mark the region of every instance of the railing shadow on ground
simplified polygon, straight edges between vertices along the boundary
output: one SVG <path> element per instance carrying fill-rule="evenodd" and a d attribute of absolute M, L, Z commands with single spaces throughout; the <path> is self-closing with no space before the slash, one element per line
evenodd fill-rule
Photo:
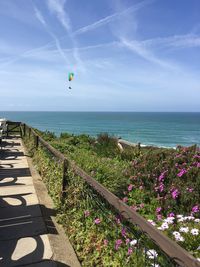
<path fill-rule="evenodd" d="M 50 216 L 56 216 L 56 211 L 52 209 L 47 208 L 43 205 L 39 205 L 39 204 L 27 206 L 26 199 L 25 201 L 24 196 L 29 194 L 19 194 L 14 196 L 10 195 L 6 195 L 5 199 L 6 198 L 14 197 L 21 201 L 20 205 L 14 206 L 10 205 L 7 201 L 4 200 L 4 196 L 0 196 L 0 266 L 2 267 L 21 266 L 21 265 L 33 263 L 42 261 L 45 254 L 48 260 L 49 258 L 47 256 L 49 252 L 45 251 L 46 247 L 45 242 L 47 242 L 44 235 L 49 234 L 53 234 L 57 235 L 58 233 L 54 224 Z"/>

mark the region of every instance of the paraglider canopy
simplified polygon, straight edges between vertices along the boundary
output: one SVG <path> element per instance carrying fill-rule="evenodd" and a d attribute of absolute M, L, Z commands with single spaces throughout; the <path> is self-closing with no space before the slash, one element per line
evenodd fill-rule
<path fill-rule="evenodd" d="M 73 80 L 74 76 L 74 73 L 70 72 L 72 73 L 69 73 L 68 78 L 69 81 Z"/>

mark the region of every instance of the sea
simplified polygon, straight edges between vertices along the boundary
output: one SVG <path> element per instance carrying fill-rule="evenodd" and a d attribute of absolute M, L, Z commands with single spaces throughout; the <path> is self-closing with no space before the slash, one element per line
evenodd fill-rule
<path fill-rule="evenodd" d="M 186 146 L 190 146 L 194 144 L 200 145 L 200 112 L 192 113 L 194 112 L 134 112 L 52 112 L 28 112 L 0 111 L 0 116 L 9 120 L 16 121 L 20 121 L 40 130 L 54 132 L 58 137 L 61 133 L 65 132 L 77 135 L 82 134 L 87 134 L 95 137 L 99 134 L 104 133 L 135 143 L 140 143 L 144 145 L 150 145 L 162 147 L 176 147 L 177 145 Z"/>

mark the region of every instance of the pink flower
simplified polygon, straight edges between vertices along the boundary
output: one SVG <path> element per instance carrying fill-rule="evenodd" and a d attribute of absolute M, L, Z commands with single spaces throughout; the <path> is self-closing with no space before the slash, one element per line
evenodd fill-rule
<path fill-rule="evenodd" d="M 130 243 L 130 239 L 128 238 L 127 237 L 125 241 L 127 246 L 128 243 Z"/>
<path fill-rule="evenodd" d="M 197 163 L 197 168 L 200 168 L 200 162 Z"/>
<path fill-rule="evenodd" d="M 142 184 L 139 188 L 141 191 L 143 188 Z"/>
<path fill-rule="evenodd" d="M 131 255 L 133 253 L 133 249 L 132 248 L 128 248 L 128 253 L 126 254 Z"/>
<path fill-rule="evenodd" d="M 160 182 L 164 180 L 165 176 L 165 174 L 168 172 L 166 171 L 165 171 L 161 173 L 158 179 L 159 181 Z"/>
<path fill-rule="evenodd" d="M 85 211 L 84 212 L 85 217 L 88 217 L 90 215 L 90 211 L 87 210 Z"/>
<path fill-rule="evenodd" d="M 141 203 L 140 206 L 140 208 L 144 208 L 145 204 L 143 203 Z"/>
<path fill-rule="evenodd" d="M 127 199 L 129 198 L 125 197 L 121 200 L 125 203 L 129 200 Z"/>
<path fill-rule="evenodd" d="M 159 212 L 163 209 L 161 207 L 157 207 L 156 209 L 156 213 L 161 213 Z"/>
<path fill-rule="evenodd" d="M 172 211 L 171 213 L 169 213 L 168 217 L 175 217 L 175 215 Z"/>
<path fill-rule="evenodd" d="M 138 209 L 138 207 L 134 205 L 133 205 L 129 207 L 135 211 L 139 210 Z"/>
<path fill-rule="evenodd" d="M 116 223 L 119 224 L 121 223 L 121 221 L 120 217 L 115 217 Z"/>
<path fill-rule="evenodd" d="M 95 224 L 100 224 L 101 222 L 102 221 L 98 218 L 97 217 L 94 221 Z"/>
<path fill-rule="evenodd" d="M 105 246 L 109 245 L 108 244 L 108 240 L 107 239 L 103 239 L 105 240 L 103 241 Z"/>
<path fill-rule="evenodd" d="M 172 193 L 171 194 L 173 199 L 175 199 L 179 196 L 179 192 L 178 189 L 173 189 Z"/>
<path fill-rule="evenodd" d="M 162 215 L 160 214 L 157 215 L 157 220 L 162 220 Z"/>
<path fill-rule="evenodd" d="M 187 188 L 187 191 L 192 192 L 193 192 L 194 189 L 192 188 Z"/>
<path fill-rule="evenodd" d="M 182 156 L 181 154 L 178 154 L 174 157 L 177 158 L 178 158 Z"/>
<path fill-rule="evenodd" d="M 200 155 L 195 154 L 193 157 L 193 158 L 197 158 L 200 159 Z"/>
<path fill-rule="evenodd" d="M 161 192 L 164 190 L 164 184 L 162 182 L 159 186 L 160 193 Z"/>
<path fill-rule="evenodd" d="M 133 186 L 131 183 L 128 187 L 128 191 L 130 192 L 132 190 Z"/>
<path fill-rule="evenodd" d="M 199 211 L 199 207 L 200 206 L 197 205 L 193 206 L 192 211 L 194 213 L 200 212 Z"/>
<path fill-rule="evenodd" d="M 186 172 L 187 174 L 187 170 L 183 168 L 184 169 L 180 169 L 182 170 L 177 174 L 178 177 L 182 177 Z"/>
<path fill-rule="evenodd" d="M 120 239 L 116 240 L 115 245 L 115 249 L 118 250 L 122 243 L 122 241 L 123 240 Z"/>
<path fill-rule="evenodd" d="M 126 237 L 126 229 L 124 228 L 122 228 L 121 233 L 123 237 Z"/>

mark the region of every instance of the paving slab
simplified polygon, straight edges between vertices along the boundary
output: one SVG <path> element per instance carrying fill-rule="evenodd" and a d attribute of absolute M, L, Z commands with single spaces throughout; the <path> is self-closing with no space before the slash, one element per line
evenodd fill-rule
<path fill-rule="evenodd" d="M 46 235 L 39 235 L 39 236 L 20 238 L 7 241 L 0 241 L 0 266 L 3 267 L 7 267 L 22 266 L 26 264 L 31 264 L 43 261 L 44 260 L 49 260 L 52 258 L 53 254 L 49 243 L 48 236 Z"/>
<path fill-rule="evenodd" d="M 8 186 L 23 185 L 33 185 L 33 182 L 32 177 L 7 177 L 5 178 L 0 178 L 0 187 L 3 186 Z"/>
<path fill-rule="evenodd" d="M 27 206 L 21 205 L 23 206 L 17 206 L 13 207 L 7 206 L 9 207 L 0 209 L 0 224 L 1 226 L 1 222 L 6 221 L 14 220 L 15 219 L 26 218 L 37 217 L 42 216 L 40 207 L 39 205 L 35 205 Z"/>
<path fill-rule="evenodd" d="M 22 194 L 18 194 L 5 196 L 1 195 L 0 198 L 0 208 L 6 208 L 10 206 L 10 207 L 15 206 L 20 206 L 27 205 L 27 206 L 39 204 L 39 203 L 38 199 L 36 195 L 32 193 L 26 193 Z"/>
<path fill-rule="evenodd" d="M 30 171 L 28 167 L 24 167 L 24 166 L 21 168 L 14 168 L 16 167 L 10 168 L 0 168 L 0 178 L 13 177 L 28 177 L 26 176 L 30 177 L 31 176 Z M 0 167 L 1 166 L 4 164 L 0 163 Z"/>
<path fill-rule="evenodd" d="M 23 194 L 27 194 L 27 193 L 31 194 L 35 194 L 35 190 L 33 185 L 27 185 L 29 186 L 23 185 L 18 185 L 20 186 L 15 187 L 17 186 L 8 186 L 4 187 L 0 186 L 0 197 L 3 196 L 7 196 Z"/>
<path fill-rule="evenodd" d="M 0 240 L 8 240 L 22 237 L 39 235 L 40 234 L 46 234 L 47 230 L 44 221 L 42 217 L 34 217 L 28 218 L 30 217 L 26 217 L 24 218 L 20 218 L 7 221 L 4 221 L 6 220 L 0 222 Z"/>

